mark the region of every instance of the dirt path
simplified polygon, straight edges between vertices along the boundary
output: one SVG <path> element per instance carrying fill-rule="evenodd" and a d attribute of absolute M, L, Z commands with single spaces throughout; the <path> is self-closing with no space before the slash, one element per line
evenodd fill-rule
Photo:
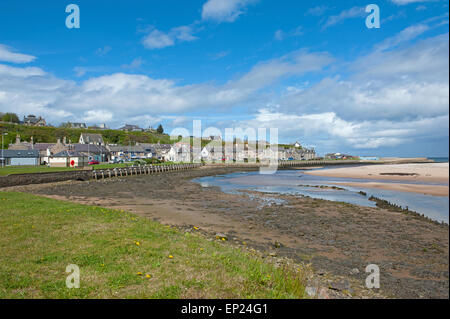
<path fill-rule="evenodd" d="M 274 194 L 246 193 L 239 195 L 227 194 L 214 187 L 204 187 L 191 181 L 192 178 L 209 175 L 219 175 L 238 171 L 231 168 L 197 169 L 199 170 L 174 172 L 165 174 L 132 177 L 99 181 L 75 182 L 17 187 L 12 189 L 88 204 L 125 209 L 165 224 L 188 228 L 196 226 L 207 234 L 225 233 L 233 244 L 251 246 L 270 256 L 288 257 L 300 262 L 312 264 L 318 277 L 322 277 L 334 290 L 364 297 L 367 290 L 364 286 L 366 276 L 365 267 L 369 264 L 377 264 L 380 268 L 381 292 L 384 296 L 407 298 L 448 298 L 449 269 L 448 265 L 449 235 L 448 225 L 442 225 L 399 213 L 377 208 L 370 208 L 309 198 Z M 283 204 L 266 205 L 269 197 L 284 200 Z M 342 278 L 342 282 L 336 283 L 334 278 Z"/>

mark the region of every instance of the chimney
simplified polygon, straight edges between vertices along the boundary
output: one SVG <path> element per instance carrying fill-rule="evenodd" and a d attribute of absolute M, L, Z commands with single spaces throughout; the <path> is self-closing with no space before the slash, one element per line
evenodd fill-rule
<path fill-rule="evenodd" d="M 66 144 L 66 136 L 64 136 L 63 139 L 63 144 Z"/>
<path fill-rule="evenodd" d="M 31 136 L 31 140 L 30 141 L 31 145 L 31 149 L 34 149 L 34 141 L 33 136 Z"/>
<path fill-rule="evenodd" d="M 59 137 L 57 140 L 57 144 L 61 144 L 61 139 Z"/>
<path fill-rule="evenodd" d="M 16 144 L 20 144 L 21 142 L 20 134 L 17 134 L 16 137 Z"/>

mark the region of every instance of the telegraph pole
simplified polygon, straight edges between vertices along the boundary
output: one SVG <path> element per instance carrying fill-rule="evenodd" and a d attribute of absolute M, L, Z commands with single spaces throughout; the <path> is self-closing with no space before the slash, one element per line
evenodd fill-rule
<path fill-rule="evenodd" d="M 4 150 L 4 136 L 8 135 L 8 133 L 3 133 L 2 131 L 2 167 L 6 166 L 5 165 Z"/>

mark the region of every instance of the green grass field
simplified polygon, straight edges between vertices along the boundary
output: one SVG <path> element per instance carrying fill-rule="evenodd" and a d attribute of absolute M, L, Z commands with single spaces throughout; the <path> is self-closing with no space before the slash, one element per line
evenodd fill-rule
<path fill-rule="evenodd" d="M 304 297 L 305 270 L 293 266 L 277 268 L 252 252 L 232 247 L 223 241 L 209 241 L 194 229 L 192 233 L 185 233 L 127 212 L 77 204 L 45 198 L 23 193 L 0 192 L 0 298 L 300 298 Z M 80 289 L 70 289 L 66 287 L 66 266 L 75 263 L 80 269 Z"/>
<path fill-rule="evenodd" d="M 4 176 L 14 174 L 35 173 L 52 172 L 65 171 L 76 170 L 73 168 L 56 167 L 38 166 L 9 166 L 5 167 L 0 167 L 0 176 Z"/>

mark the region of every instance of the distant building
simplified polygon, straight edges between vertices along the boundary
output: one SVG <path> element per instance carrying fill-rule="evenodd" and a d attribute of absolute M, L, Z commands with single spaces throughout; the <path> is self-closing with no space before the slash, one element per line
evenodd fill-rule
<path fill-rule="evenodd" d="M 213 135 L 209 136 L 203 137 L 201 138 L 205 141 L 222 141 L 222 138 L 219 136 L 211 136 Z"/>
<path fill-rule="evenodd" d="M 373 156 L 359 156 L 359 159 L 362 161 L 378 161 L 379 159 L 379 157 Z"/>
<path fill-rule="evenodd" d="M 1 163 L 7 166 L 12 166 L 33 165 L 39 165 L 39 150 L 26 150 L 28 149 L 20 150 L 12 150 L 8 149 L 6 150 L 0 150 L 0 163 Z"/>
<path fill-rule="evenodd" d="M 142 132 L 145 130 L 136 125 L 134 125 L 124 124 L 126 125 L 118 129 L 122 131 L 133 132 Z"/>
<path fill-rule="evenodd" d="M 46 120 L 39 116 L 40 117 L 36 117 L 36 116 L 31 114 L 26 117 L 24 115 L 24 118 L 22 122 L 23 125 L 32 126 L 46 126 Z"/>
<path fill-rule="evenodd" d="M 325 155 L 325 159 L 355 159 L 356 157 L 352 155 L 339 153 L 329 153 Z"/>
<path fill-rule="evenodd" d="M 103 138 L 101 134 L 83 133 L 80 136 L 79 143 L 82 144 L 88 144 L 101 145 L 105 145 Z"/>
<path fill-rule="evenodd" d="M 93 126 L 88 127 L 89 129 L 94 130 L 108 130 L 109 128 L 106 124 L 102 123 L 104 124 L 101 124 Z"/>
<path fill-rule="evenodd" d="M 71 128 L 80 129 L 86 129 L 87 127 L 88 126 L 84 123 L 74 123 L 68 122 L 68 126 Z"/>

